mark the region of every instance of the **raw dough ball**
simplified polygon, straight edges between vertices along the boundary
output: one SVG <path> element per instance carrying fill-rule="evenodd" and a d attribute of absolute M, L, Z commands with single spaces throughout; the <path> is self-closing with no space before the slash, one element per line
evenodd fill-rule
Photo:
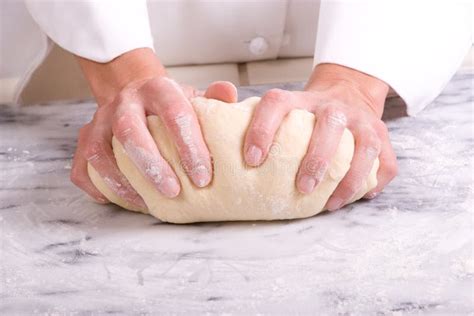
<path fill-rule="evenodd" d="M 304 195 L 298 192 L 295 186 L 295 178 L 300 163 L 306 152 L 315 121 L 314 114 L 303 110 L 294 110 L 288 114 L 279 129 L 267 159 L 259 168 L 247 167 L 243 160 L 243 140 L 255 106 L 259 101 L 259 97 L 251 97 L 239 103 L 230 104 L 211 99 L 195 98 L 192 102 L 200 122 L 203 134 L 214 161 L 213 182 L 207 188 L 197 188 L 189 180 L 180 164 L 176 148 L 171 142 L 166 129 L 157 116 L 148 116 L 148 127 L 162 155 L 172 166 L 180 180 L 182 188 L 178 197 L 170 199 L 163 196 L 145 179 L 127 156 L 121 144 L 114 137 L 113 142 L 114 152 L 119 168 L 148 206 L 148 213 L 165 222 L 184 223 L 216 221 L 267 220 L 289 219 L 309 217 L 321 212 L 328 199 L 350 167 L 354 149 L 354 140 L 352 134 L 346 129 L 343 134 L 336 154 L 330 165 L 325 177 L 312 194 Z M 146 213 L 146 210 L 134 209 L 111 191 L 93 168 L 89 165 L 89 174 L 93 183 L 110 201 L 125 208 Z M 376 186 L 377 159 L 363 187 L 353 200 L 357 200 Z"/>

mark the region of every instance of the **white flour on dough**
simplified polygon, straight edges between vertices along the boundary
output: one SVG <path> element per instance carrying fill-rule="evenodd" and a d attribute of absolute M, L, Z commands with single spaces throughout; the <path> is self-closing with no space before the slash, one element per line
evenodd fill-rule
<path fill-rule="evenodd" d="M 211 99 L 197 98 L 192 101 L 206 142 L 213 158 L 214 168 L 213 180 L 207 188 L 197 188 L 191 183 L 182 167 L 175 147 L 171 142 L 165 127 L 157 116 L 148 116 L 148 127 L 162 155 L 170 164 L 179 178 L 182 188 L 178 197 L 171 199 L 162 196 L 149 181 L 142 176 L 117 140 L 113 138 L 113 149 L 119 168 L 148 206 L 148 211 L 134 209 L 111 191 L 93 168 L 89 165 L 89 174 L 93 183 L 112 202 L 128 209 L 148 213 L 165 222 L 182 223 L 213 221 L 272 220 L 310 217 L 321 212 L 330 196 L 349 169 L 354 150 L 354 140 L 352 134 L 346 129 L 343 134 L 336 154 L 324 178 L 312 194 L 306 195 L 299 193 L 295 186 L 295 178 L 300 163 L 306 152 L 315 121 L 314 114 L 303 110 L 293 110 L 284 120 L 274 140 L 275 150 L 268 157 L 264 164 L 258 168 L 248 167 L 243 160 L 243 140 L 255 106 L 259 101 L 259 97 L 251 97 L 239 103 L 230 104 Z M 377 160 L 361 190 L 352 199 L 357 200 L 376 186 Z"/>

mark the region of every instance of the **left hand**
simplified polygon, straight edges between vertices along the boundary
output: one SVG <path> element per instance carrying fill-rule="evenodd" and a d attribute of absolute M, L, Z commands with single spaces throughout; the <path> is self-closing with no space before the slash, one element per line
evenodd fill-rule
<path fill-rule="evenodd" d="M 285 116 L 293 109 L 304 109 L 315 114 L 317 121 L 305 156 L 300 166 L 296 179 L 296 186 L 301 193 L 310 194 L 323 178 L 336 151 L 344 129 L 348 128 L 355 137 L 355 149 L 350 168 L 326 204 L 327 210 L 336 210 L 346 204 L 359 190 L 368 176 L 376 158 L 379 157 L 380 165 L 377 175 L 378 185 L 364 197 L 374 198 L 397 175 L 397 165 L 396 156 L 391 145 L 387 129 L 381 118 L 388 87 L 383 81 L 349 68 L 333 64 L 319 64 L 315 69 L 304 91 L 289 91 L 273 89 L 266 93 L 256 108 L 245 138 L 244 149 L 245 162 L 251 166 L 259 166 L 264 162 L 276 132 Z"/>

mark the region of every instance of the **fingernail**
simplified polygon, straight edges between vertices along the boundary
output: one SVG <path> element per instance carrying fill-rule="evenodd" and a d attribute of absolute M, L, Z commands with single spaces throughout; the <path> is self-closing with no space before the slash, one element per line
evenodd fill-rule
<path fill-rule="evenodd" d="M 176 179 L 172 177 L 167 177 L 160 183 L 159 188 L 160 192 L 167 197 L 172 198 L 176 197 L 179 193 L 180 189 L 180 187 Z"/>
<path fill-rule="evenodd" d="M 259 148 L 254 145 L 251 145 L 248 149 L 246 153 L 245 159 L 248 164 L 252 166 L 256 166 L 259 165 L 262 158 L 262 152 Z"/>
<path fill-rule="evenodd" d="M 368 193 L 365 195 L 364 196 L 365 199 L 373 199 L 379 194 L 376 192 L 372 192 Z"/>
<path fill-rule="evenodd" d="M 344 201 L 340 198 L 331 198 L 327 205 L 327 209 L 330 211 L 334 211 L 342 207 Z"/>
<path fill-rule="evenodd" d="M 316 184 L 316 180 L 312 177 L 308 175 L 304 175 L 300 178 L 299 183 L 299 189 L 302 193 L 307 194 L 312 193 Z"/>
<path fill-rule="evenodd" d="M 195 185 L 202 188 L 209 184 L 210 180 L 211 182 L 211 177 L 209 171 L 206 166 L 202 165 L 196 167 L 192 170 L 191 177 Z"/>

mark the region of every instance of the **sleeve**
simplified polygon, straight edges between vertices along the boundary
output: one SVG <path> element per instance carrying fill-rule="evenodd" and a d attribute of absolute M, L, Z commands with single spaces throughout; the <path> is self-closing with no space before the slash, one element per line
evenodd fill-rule
<path fill-rule="evenodd" d="M 338 1 L 322 0 L 315 49 L 315 65 L 321 63 L 335 63 L 361 71 L 384 81 L 406 102 L 408 114 L 414 115 L 431 102 L 442 90 L 460 66 L 472 44 L 472 3 L 468 1 L 438 1 L 368 0 L 358 1 L 342 0 Z"/>
<path fill-rule="evenodd" d="M 60 46 L 78 56 L 98 62 L 108 62 L 126 52 L 134 49 L 147 47 L 153 49 L 153 42 L 151 34 L 146 0 L 82 0 L 78 1 L 50 0 L 39 1 L 35 0 L 26 0 L 26 5 L 30 14 L 46 35 Z"/>

